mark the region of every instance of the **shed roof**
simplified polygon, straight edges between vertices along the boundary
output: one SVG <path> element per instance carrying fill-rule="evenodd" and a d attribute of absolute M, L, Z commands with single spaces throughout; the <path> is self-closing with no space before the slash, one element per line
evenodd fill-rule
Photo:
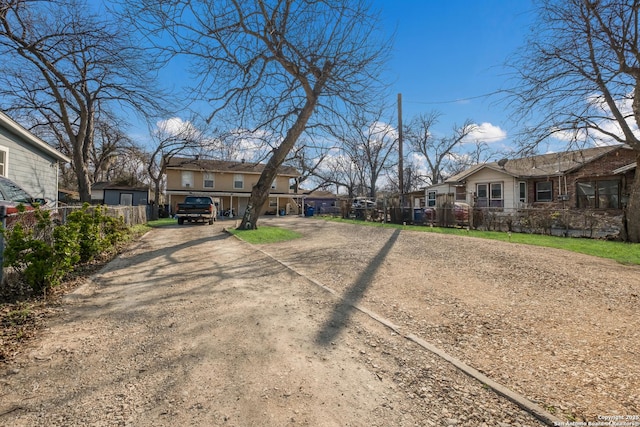
<path fill-rule="evenodd" d="M 302 194 L 310 198 L 315 198 L 322 199 L 320 198 L 329 199 L 334 199 L 340 197 L 338 196 L 332 192 L 324 190 L 313 190 L 315 191 L 303 190 Z"/>
<path fill-rule="evenodd" d="M 102 182 L 97 182 L 91 185 L 92 190 L 114 190 L 137 191 L 149 191 L 149 186 L 131 186 L 120 184 L 109 182 Z"/>

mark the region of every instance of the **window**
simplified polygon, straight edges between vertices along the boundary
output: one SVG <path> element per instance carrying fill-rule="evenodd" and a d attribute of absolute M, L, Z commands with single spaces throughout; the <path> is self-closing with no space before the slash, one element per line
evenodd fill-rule
<path fill-rule="evenodd" d="M 240 174 L 234 174 L 234 189 L 243 189 L 244 187 L 244 175 Z"/>
<path fill-rule="evenodd" d="M 536 182 L 535 187 L 536 185 L 536 201 L 541 202 L 551 202 L 553 199 L 553 185 L 551 181 L 547 181 L 543 182 Z"/>
<path fill-rule="evenodd" d="M 467 201 L 466 194 L 466 186 L 457 186 L 455 189 L 455 200 L 458 201 L 465 202 Z"/>
<path fill-rule="evenodd" d="M 503 184 L 500 182 L 496 183 L 484 184 L 486 183 L 476 185 L 476 207 L 504 207 L 503 192 Z"/>
<path fill-rule="evenodd" d="M 617 180 L 603 180 L 601 181 L 595 181 L 579 182 L 576 184 L 577 202 L 579 208 L 608 209 L 620 209 L 620 182 Z"/>
<path fill-rule="evenodd" d="M 436 206 L 436 191 L 428 191 L 427 194 L 427 207 L 432 207 Z"/>
<path fill-rule="evenodd" d="M 193 172 L 191 171 L 182 171 L 181 176 L 182 183 L 182 187 L 191 188 L 194 186 L 193 176 Z"/>
<path fill-rule="evenodd" d="M 502 188 L 502 183 L 491 183 L 490 186 L 491 193 L 490 196 L 490 207 L 504 207 L 503 193 Z"/>
<path fill-rule="evenodd" d="M 2 176 L 6 177 L 7 175 L 7 163 L 8 153 L 6 148 L 2 147 L 0 147 L 0 176 Z"/>
<path fill-rule="evenodd" d="M 125 206 L 132 206 L 133 204 L 133 194 L 131 193 L 121 193 L 120 196 L 119 204 Z"/>
<path fill-rule="evenodd" d="M 488 205 L 488 184 L 477 184 L 476 189 L 476 206 L 481 207 L 487 207 Z"/>
<path fill-rule="evenodd" d="M 205 172 L 204 174 L 203 187 L 206 188 L 214 188 L 214 177 L 213 173 Z"/>
<path fill-rule="evenodd" d="M 527 203 L 527 186 L 526 182 L 520 182 L 518 183 L 519 187 L 519 197 L 518 199 L 520 203 Z"/>

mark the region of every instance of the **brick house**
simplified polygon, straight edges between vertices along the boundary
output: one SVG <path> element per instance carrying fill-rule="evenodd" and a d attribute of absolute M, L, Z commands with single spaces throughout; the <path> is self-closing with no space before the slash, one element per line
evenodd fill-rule
<path fill-rule="evenodd" d="M 554 153 L 476 165 L 448 179 L 444 183 L 425 188 L 427 204 L 434 203 L 438 194 L 455 194 L 455 201 L 467 203 L 476 208 L 494 208 L 498 210 L 507 210 L 536 207 L 555 208 L 590 209 L 621 211 L 625 205 L 629 192 L 628 186 L 632 183 L 635 171 L 630 165 L 635 162 L 636 154 L 632 149 L 624 145 L 615 145 L 558 153 Z"/>
<path fill-rule="evenodd" d="M 619 233 L 623 224 L 623 215 L 635 173 L 636 152 L 626 145 L 615 145 L 558 153 L 554 153 L 475 165 L 441 183 L 425 189 L 426 205 L 435 209 L 451 209 L 454 201 L 456 207 L 468 205 L 474 212 L 469 217 L 470 226 L 492 229 L 512 229 L 548 233 L 556 232 L 565 234 L 572 230 L 581 230 L 582 235 L 592 235 L 610 236 Z"/>
<path fill-rule="evenodd" d="M 243 216 L 253 187 L 257 182 L 265 166 L 259 163 L 213 160 L 194 158 L 171 158 L 166 165 L 166 190 L 167 202 L 171 213 L 175 212 L 176 204 L 182 202 L 187 195 L 208 195 L 214 198 L 218 206 L 218 212 L 222 214 L 231 209 L 234 216 Z M 294 167 L 282 166 L 278 171 L 277 177 L 272 184 L 270 195 L 265 205 L 261 207 L 260 214 L 301 214 L 303 195 L 298 193 L 297 182 L 300 174 Z"/>

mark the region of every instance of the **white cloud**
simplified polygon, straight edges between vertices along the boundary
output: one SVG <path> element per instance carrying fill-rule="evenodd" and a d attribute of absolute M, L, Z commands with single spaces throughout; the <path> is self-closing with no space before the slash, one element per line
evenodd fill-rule
<path fill-rule="evenodd" d="M 398 134 L 397 130 L 393 125 L 380 121 L 376 121 L 370 125 L 368 130 L 371 137 L 375 139 L 391 140 L 395 140 L 398 138 Z"/>
<path fill-rule="evenodd" d="M 603 96 L 594 94 L 586 99 L 587 103 L 598 110 L 602 112 L 597 114 L 610 119 L 593 119 L 593 124 L 603 131 L 601 132 L 596 129 L 592 129 L 588 132 L 582 128 L 576 131 L 562 131 L 554 133 L 553 137 L 559 141 L 572 143 L 576 141 L 581 142 L 590 140 L 597 146 L 603 146 L 619 144 L 620 141 L 610 135 L 614 135 L 624 140 L 624 134 Z M 637 137 L 640 137 L 640 131 L 633 114 L 632 98 L 630 94 L 626 99 L 616 101 L 617 107 L 622 114 L 626 117 L 626 122 L 631 131 L 635 133 Z"/>
<path fill-rule="evenodd" d="M 279 137 L 276 137 L 262 130 L 254 131 L 239 128 L 231 131 L 224 137 L 225 155 L 228 159 L 237 161 L 244 160 L 253 162 L 262 161 L 268 154 L 271 149 L 271 146 L 279 143 Z"/>
<path fill-rule="evenodd" d="M 196 129 L 190 121 L 185 121 L 178 117 L 172 117 L 172 118 L 165 120 L 158 121 L 156 124 L 158 131 L 164 133 L 171 135 L 179 135 L 194 132 L 196 132 Z"/>
<path fill-rule="evenodd" d="M 487 122 L 476 125 L 476 129 L 469 134 L 463 141 L 467 143 L 474 142 L 479 142 L 477 141 L 488 143 L 498 142 L 507 139 L 507 132 L 499 127 Z"/>

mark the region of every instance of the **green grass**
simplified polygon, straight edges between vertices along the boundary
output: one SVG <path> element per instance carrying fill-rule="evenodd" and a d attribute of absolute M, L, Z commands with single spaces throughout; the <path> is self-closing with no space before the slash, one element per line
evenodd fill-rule
<path fill-rule="evenodd" d="M 153 228 L 157 228 L 166 226 L 175 225 L 177 224 L 177 220 L 173 218 L 161 218 L 161 219 L 149 221 L 147 223 L 148 226 Z"/>
<path fill-rule="evenodd" d="M 163 218 L 161 219 L 149 221 L 145 224 L 138 224 L 133 226 L 129 228 L 131 238 L 135 238 L 141 236 L 153 228 L 157 228 L 164 227 L 177 224 L 177 220 L 170 218 Z"/>
<path fill-rule="evenodd" d="M 454 228 L 444 228 L 421 226 L 374 223 L 355 220 L 325 217 L 326 220 L 369 226 L 395 228 L 417 231 L 487 239 L 560 249 L 614 260 L 622 264 L 631 264 L 640 265 L 640 244 L 636 244 L 583 238 L 568 238 L 533 234 L 486 231 L 470 230 Z"/>
<path fill-rule="evenodd" d="M 248 230 L 228 229 L 228 232 L 252 244 L 259 244 L 274 243 L 296 239 L 301 237 L 301 234 L 284 228 L 268 226 L 262 226 L 255 230 Z"/>

